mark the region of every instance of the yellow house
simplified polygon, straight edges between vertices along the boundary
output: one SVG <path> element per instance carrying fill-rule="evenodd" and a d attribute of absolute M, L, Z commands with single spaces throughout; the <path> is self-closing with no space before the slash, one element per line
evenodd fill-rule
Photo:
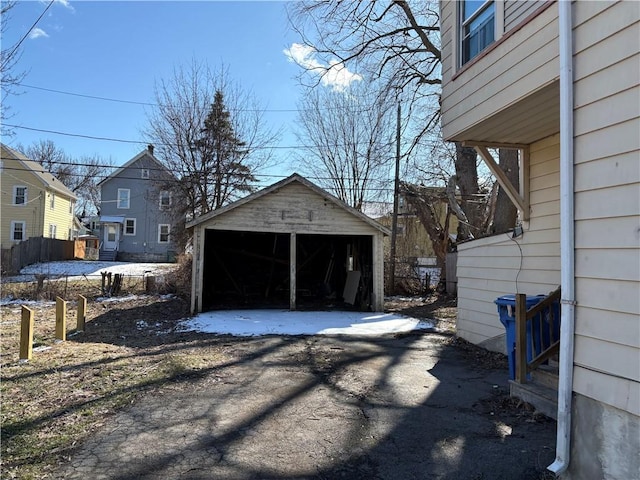
<path fill-rule="evenodd" d="M 494 298 L 506 294 L 541 294 L 562 286 L 557 403 L 557 436 L 556 461 L 548 468 L 564 479 L 640 479 L 640 473 L 640 272 L 640 2 L 631 1 L 440 1 L 443 70 L 442 125 L 444 139 L 474 147 L 492 170 L 496 166 L 488 148 L 515 148 L 520 150 L 520 191 L 503 178 L 499 181 L 519 209 L 523 225 L 517 238 L 499 235 L 470 242 L 458 247 L 458 333 L 469 341 L 496 349 L 504 348 L 504 329 L 498 320 Z"/>
<path fill-rule="evenodd" d="M 1 143 L 1 171 L 0 180 L 2 197 L 0 215 L 0 239 L 2 248 L 6 249 L 19 242 L 32 237 L 47 237 L 67 240 L 74 238 L 74 211 L 76 195 L 51 174 L 43 170 L 42 166 L 28 158 L 19 152 Z"/>

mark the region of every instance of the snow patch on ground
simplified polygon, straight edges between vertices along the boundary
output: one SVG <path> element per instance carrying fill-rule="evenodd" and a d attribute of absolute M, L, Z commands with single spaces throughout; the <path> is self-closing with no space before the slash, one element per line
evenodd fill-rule
<path fill-rule="evenodd" d="M 116 274 L 122 274 L 130 276 L 143 276 L 149 274 L 157 275 L 169 272 L 178 266 L 173 263 L 139 263 L 117 262 L 109 262 L 78 260 L 62 261 L 33 264 L 25 267 L 20 271 L 20 275 L 2 278 L 2 282 L 26 282 L 35 281 L 35 274 L 45 274 L 48 278 L 75 277 L 101 277 L 101 272 L 106 271 Z"/>
<path fill-rule="evenodd" d="M 421 330 L 430 330 L 435 327 L 429 322 L 393 313 L 349 312 L 336 311 L 302 312 L 275 310 L 240 310 L 238 311 L 221 311 L 205 312 L 183 322 L 180 330 L 233 335 L 238 336 L 282 335 L 368 335 L 372 336 Z"/>

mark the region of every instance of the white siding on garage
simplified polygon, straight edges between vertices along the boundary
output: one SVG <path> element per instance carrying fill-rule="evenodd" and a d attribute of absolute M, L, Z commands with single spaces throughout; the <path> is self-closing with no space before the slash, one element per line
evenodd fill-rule
<path fill-rule="evenodd" d="M 640 415 L 640 249 L 640 114 L 640 57 L 638 53 L 638 39 L 640 35 L 640 2 L 580 2 L 580 8 L 574 8 L 575 136 L 576 301 L 574 391 L 621 409 Z"/>
<path fill-rule="evenodd" d="M 458 335 L 473 343 L 480 344 L 493 350 L 504 351 L 504 328 L 500 322 L 494 300 L 498 297 L 506 294 L 523 293 L 532 295 L 549 293 L 557 288 L 560 282 L 559 215 L 559 136 L 555 135 L 530 146 L 530 187 L 531 221 L 525 224 L 524 236 L 514 239 L 508 233 L 458 245 Z"/>
<path fill-rule="evenodd" d="M 379 233 L 375 228 L 363 221 L 357 219 L 350 213 L 342 207 L 324 198 L 298 182 L 292 182 L 251 202 L 241 205 L 210 220 L 205 223 L 205 228 L 212 228 L 225 230 L 288 233 L 288 232 L 307 233 L 355 235 L 370 235 Z"/>

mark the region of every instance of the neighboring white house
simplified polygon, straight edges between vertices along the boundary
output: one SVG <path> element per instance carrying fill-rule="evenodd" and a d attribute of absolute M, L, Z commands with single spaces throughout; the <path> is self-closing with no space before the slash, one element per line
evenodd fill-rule
<path fill-rule="evenodd" d="M 496 350 L 504 349 L 504 327 L 499 323 L 494 298 L 509 293 L 545 294 L 562 284 L 562 330 L 561 334 L 557 458 L 551 469 L 566 479 L 640 479 L 640 50 L 640 5 L 639 1 L 495 1 L 441 1 L 443 91 L 442 96 L 442 126 L 445 139 L 472 145 L 491 167 L 492 159 L 489 148 L 518 148 L 521 153 L 521 189 L 510 188 L 508 180 L 499 179 L 520 210 L 524 234 L 516 238 L 503 234 L 458 246 L 458 330 L 461 337 Z"/>

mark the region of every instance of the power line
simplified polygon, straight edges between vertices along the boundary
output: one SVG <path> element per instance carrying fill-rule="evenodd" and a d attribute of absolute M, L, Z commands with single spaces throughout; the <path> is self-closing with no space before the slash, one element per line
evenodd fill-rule
<path fill-rule="evenodd" d="M 49 9 L 51 7 L 55 0 L 51 0 L 44 10 L 29 29 L 19 41 L 12 49 L 11 52 L 4 58 L 11 58 L 23 42 L 31 32 L 36 26 L 44 15 Z"/>
<path fill-rule="evenodd" d="M 167 104 L 161 104 L 153 102 L 147 102 L 132 100 L 121 99 L 103 96 L 86 94 L 55 89 L 22 83 L 18 83 L 18 85 L 27 88 L 65 95 L 104 101 L 145 106 L 158 107 L 167 106 Z M 313 112 L 317 109 L 301 109 L 297 108 L 289 109 L 280 109 L 258 108 L 253 109 L 239 108 L 226 108 L 231 112 L 250 112 L 273 113 L 294 113 Z M 328 111 L 335 110 L 349 110 L 351 107 L 343 106 L 325 106 L 324 109 Z M 359 108 L 352 113 L 363 113 L 376 110 L 374 106 Z"/>
<path fill-rule="evenodd" d="M 143 180 L 152 183 L 160 184 L 181 183 L 183 180 L 177 178 L 157 179 L 142 179 L 141 177 L 125 176 L 118 176 L 117 179 L 136 180 Z M 390 192 L 394 189 L 387 187 L 364 187 L 364 191 Z M 286 178 L 286 175 L 262 174 L 254 174 L 253 177 L 272 178 L 279 180 Z M 337 180 L 333 177 L 328 177 L 306 176 L 305 178 L 312 180 L 327 181 Z M 28 171 L 32 172 L 35 170 L 19 167 L 11 167 L 3 166 L 2 170 L 23 171 Z M 66 173 L 65 175 L 72 177 L 85 177 L 86 175 L 82 173 Z M 252 183 L 247 185 L 252 188 L 264 188 L 265 185 L 257 183 Z M 95 178 L 105 179 L 109 177 L 109 174 L 97 174 Z M 102 168 L 108 168 L 117 169 L 121 167 L 113 166 L 102 166 Z M 166 171 L 171 172 L 186 173 L 181 171 L 166 169 Z M 43 169 L 35 173 L 52 173 Z M 225 185 L 230 185 L 234 182 L 226 182 Z M 15 160 L 10 158 L 6 158 L 2 160 Z M 158 168 L 152 170 L 163 170 Z"/>
<path fill-rule="evenodd" d="M 113 98 L 108 97 L 84 94 L 60 90 L 20 83 L 19 86 L 44 91 L 66 95 L 92 99 L 112 102 L 156 107 L 161 106 L 161 104 L 150 102 L 146 102 Z M 302 110 L 296 109 L 237 109 L 229 108 L 230 111 L 278 113 L 295 113 Z"/>
<path fill-rule="evenodd" d="M 5 123 L 4 125 L 8 127 L 57 135 L 103 141 L 107 141 L 140 145 L 149 143 L 144 141 L 112 138 L 73 133 L 64 132 L 53 130 L 35 128 Z M 271 146 L 258 146 L 250 147 L 254 150 L 273 150 L 310 149 L 317 149 L 317 147 L 312 145 L 299 145 L 285 146 L 273 145 Z M 178 146 L 178 144 L 160 142 L 155 144 L 157 146 L 164 146 L 168 147 L 173 146 Z M 351 146 L 354 144 L 336 144 L 331 147 L 340 147 Z"/>

